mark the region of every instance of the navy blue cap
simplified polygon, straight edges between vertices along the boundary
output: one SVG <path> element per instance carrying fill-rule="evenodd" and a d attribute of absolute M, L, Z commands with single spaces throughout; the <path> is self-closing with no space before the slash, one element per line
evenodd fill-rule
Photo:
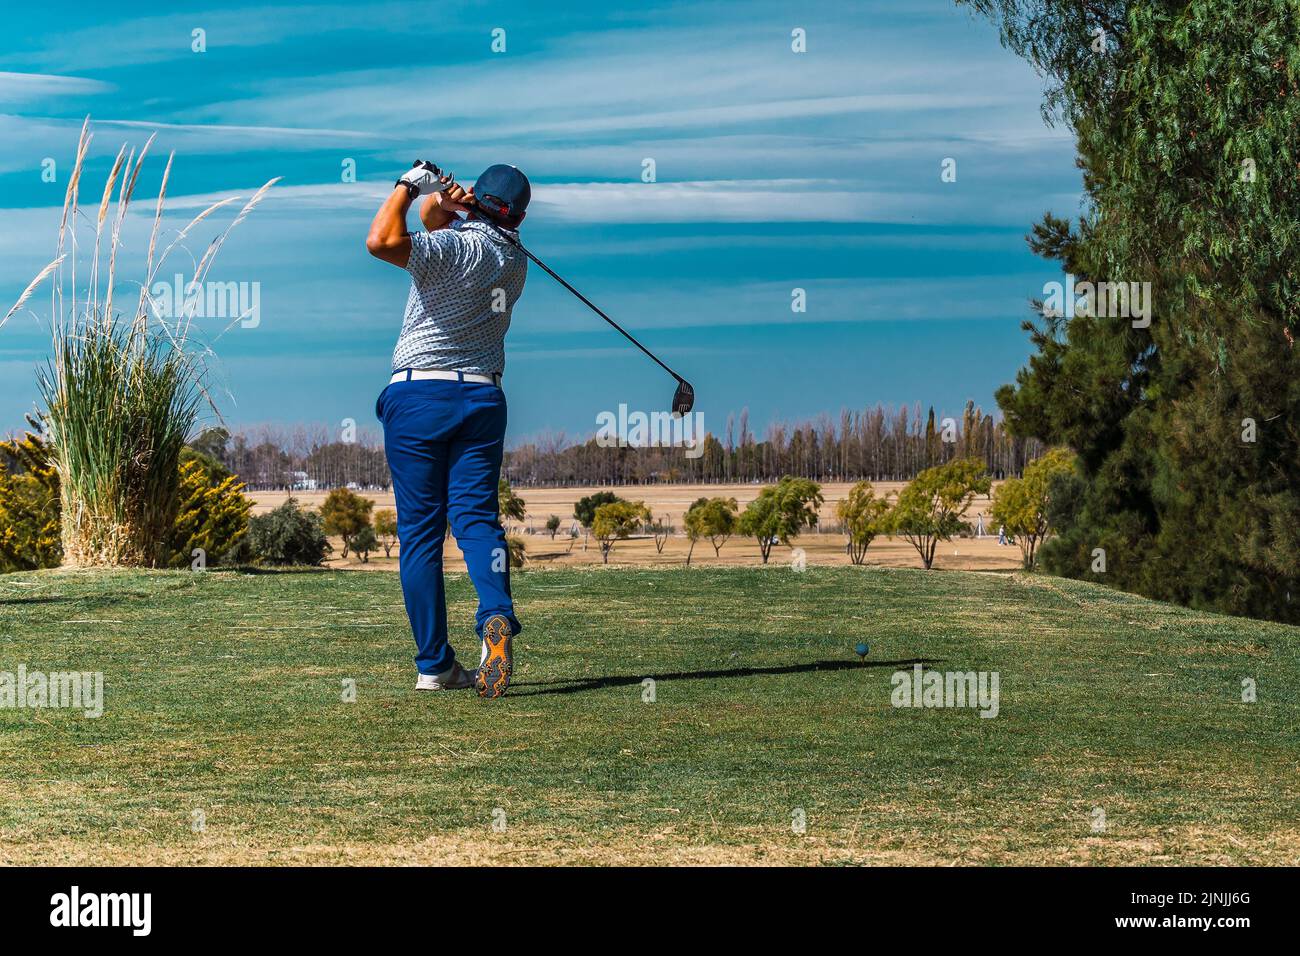
<path fill-rule="evenodd" d="M 531 186 L 526 176 L 514 166 L 498 164 L 489 167 L 479 177 L 474 187 L 474 195 L 480 207 L 495 217 L 510 219 L 517 218 L 525 212 L 531 197 Z"/>

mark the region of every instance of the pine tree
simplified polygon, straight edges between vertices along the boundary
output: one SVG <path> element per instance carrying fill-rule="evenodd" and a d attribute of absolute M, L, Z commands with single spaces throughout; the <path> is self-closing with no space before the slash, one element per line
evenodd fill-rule
<path fill-rule="evenodd" d="M 1062 504 L 1061 534 L 1043 545 L 1044 568 L 1199 607 L 1300 621 L 1300 363 L 1293 344 L 1300 324 L 1300 177 L 1296 176 L 1300 114 L 1300 39 L 1293 0 L 1226 0 L 1180 3 L 1135 0 L 977 0 L 971 5 L 999 21 L 1004 41 L 1050 78 L 1046 112 L 1074 129 L 1090 210 L 1077 224 L 1049 215 L 1032 230 L 1030 246 L 1081 282 L 1148 283 L 1145 316 L 1099 294 L 1071 316 L 1037 302 L 1042 319 L 1026 325 L 1037 353 L 998 398 L 1013 433 L 1069 446 L 1079 454 L 1081 480 L 1072 486 L 1077 500 Z"/>

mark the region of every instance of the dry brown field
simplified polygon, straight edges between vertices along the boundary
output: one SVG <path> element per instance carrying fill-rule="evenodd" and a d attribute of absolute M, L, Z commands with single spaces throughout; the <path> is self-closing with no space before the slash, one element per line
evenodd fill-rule
<path fill-rule="evenodd" d="M 530 567 L 600 564 L 602 560 L 598 544 L 581 536 L 572 542 L 567 536 L 576 500 L 597 491 L 610 490 L 627 499 L 643 501 L 657 518 L 665 518 L 678 529 L 659 553 L 651 536 L 635 537 L 616 543 L 609 563 L 644 566 L 684 565 L 691 545 L 682 531 L 682 516 L 691 503 L 701 496 L 734 496 L 742 509 L 757 496 L 761 484 L 714 485 L 688 484 L 609 487 L 515 488 L 528 507 L 525 521 L 508 525 L 511 533 L 520 533 L 525 541 Z M 961 538 L 939 544 L 934 566 L 941 569 L 994 571 L 1011 570 L 1020 565 L 1020 549 L 1014 545 L 1000 546 L 995 535 L 981 539 Z M 697 543 L 691 556 L 692 565 L 759 565 L 762 560 L 756 540 L 735 536 L 725 543 L 717 555 L 707 539 Z M 809 565 L 848 565 L 843 534 L 810 532 L 799 537 L 793 545 L 803 550 Z M 896 567 L 921 567 L 918 554 L 905 539 L 878 538 L 869 547 L 865 563 Z M 351 554 L 346 560 L 340 557 L 340 541 L 334 539 L 335 553 L 326 563 L 330 567 L 393 571 L 397 568 L 399 548 L 394 548 L 390 559 L 380 550 L 364 563 Z M 824 506 L 819 510 L 823 523 L 835 523 L 834 504 L 845 497 L 852 483 L 823 483 Z M 254 513 L 265 513 L 285 500 L 286 492 L 254 492 Z M 464 561 L 452 538 L 448 540 L 444 562 L 448 570 L 464 570 Z M 294 496 L 303 507 L 319 508 L 327 492 L 294 492 Z M 380 508 L 395 508 L 392 492 L 362 492 Z M 980 512 L 986 515 L 991 499 L 980 496 L 966 515 L 972 523 Z M 876 494 L 894 495 L 903 487 L 904 482 L 876 482 Z M 553 539 L 544 529 L 548 516 L 553 514 L 562 518 L 561 532 Z M 793 553 L 792 548 L 775 547 L 770 561 L 790 563 Z"/>

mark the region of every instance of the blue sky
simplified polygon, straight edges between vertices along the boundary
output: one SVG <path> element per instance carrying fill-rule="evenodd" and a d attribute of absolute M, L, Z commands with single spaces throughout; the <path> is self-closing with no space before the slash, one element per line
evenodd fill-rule
<path fill-rule="evenodd" d="M 374 210 L 412 158 L 429 158 L 468 181 L 493 161 L 517 164 L 532 177 L 535 198 L 523 236 L 531 248 L 693 382 L 706 427 L 721 432 L 727 415 L 747 406 L 756 425 L 871 405 L 920 402 L 952 414 L 970 398 L 990 409 L 994 388 L 1011 379 L 1030 351 L 1019 325 L 1054 270 L 1028 253 L 1022 236 L 1044 210 L 1077 215 L 1081 190 L 1069 134 L 1040 120 L 1041 82 L 1026 65 L 999 46 L 993 28 L 944 0 L 897 3 L 755 3 L 196 5 L 71 4 L 55 18 L 37 4 L 10 9 L 0 75 L 0 315 L 52 255 L 59 211 L 81 119 L 91 114 L 96 131 L 85 179 L 96 193 L 120 145 L 159 135 L 137 194 L 155 194 L 167 152 L 175 150 L 166 226 L 174 231 L 211 198 L 250 193 L 274 175 L 284 180 L 227 241 L 210 278 L 261 283 L 260 324 L 228 331 L 215 345 L 221 410 L 229 424 L 373 422 L 373 402 L 385 379 L 408 288 L 404 274 L 367 256 L 362 242 Z M 512 442 L 549 430 L 586 436 L 601 410 L 665 408 L 673 382 L 543 274 L 533 268 L 507 343 Z M 0 430 L 18 426 L 36 401 L 34 368 L 46 355 L 47 296 L 0 331 Z M 142 268 L 152 202 L 143 201 L 125 233 L 124 273 Z M 196 258 L 228 220 L 215 215 L 186 241 Z M 956 159 L 957 181 L 941 182 L 943 159 Z M 806 290 L 807 312 L 790 310 L 794 288 Z M 807 53 L 791 51 L 794 29 L 806 30 Z M 190 49 L 195 28 L 206 31 L 206 53 Z M 655 160 L 656 183 L 641 181 L 646 158 Z M 40 178 L 47 157 L 57 164 L 54 184 Z M 505 30 L 505 53 L 490 48 L 496 29 Z M 357 182 L 342 181 L 345 162 L 355 163 Z"/>

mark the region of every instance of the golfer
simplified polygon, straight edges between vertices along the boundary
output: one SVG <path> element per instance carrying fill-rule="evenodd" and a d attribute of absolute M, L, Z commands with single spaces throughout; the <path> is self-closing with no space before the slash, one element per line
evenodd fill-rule
<path fill-rule="evenodd" d="M 515 239 L 531 195 L 528 178 L 514 166 L 491 165 L 468 191 L 431 164 L 419 161 L 399 179 L 373 220 L 365 246 L 373 256 L 407 270 L 412 278 L 405 316 L 392 361 L 392 377 L 376 401 L 396 498 L 400 547 L 400 581 L 416 646 L 417 690 L 449 690 L 476 686 L 480 696 L 494 698 L 504 694 L 512 672 L 512 638 L 520 629 L 510 593 L 508 547 L 499 517 L 498 488 L 508 410 L 501 384 L 504 367 L 504 341 L 514 305 L 523 291 L 527 268 L 526 256 L 497 230 Z M 474 672 L 462 668 L 449 644 L 442 558 L 448 523 L 462 552 L 479 600 L 475 627 L 481 641 L 480 665 Z M 407 214 L 412 201 L 424 194 L 419 216 L 426 231 L 407 233 Z"/>

